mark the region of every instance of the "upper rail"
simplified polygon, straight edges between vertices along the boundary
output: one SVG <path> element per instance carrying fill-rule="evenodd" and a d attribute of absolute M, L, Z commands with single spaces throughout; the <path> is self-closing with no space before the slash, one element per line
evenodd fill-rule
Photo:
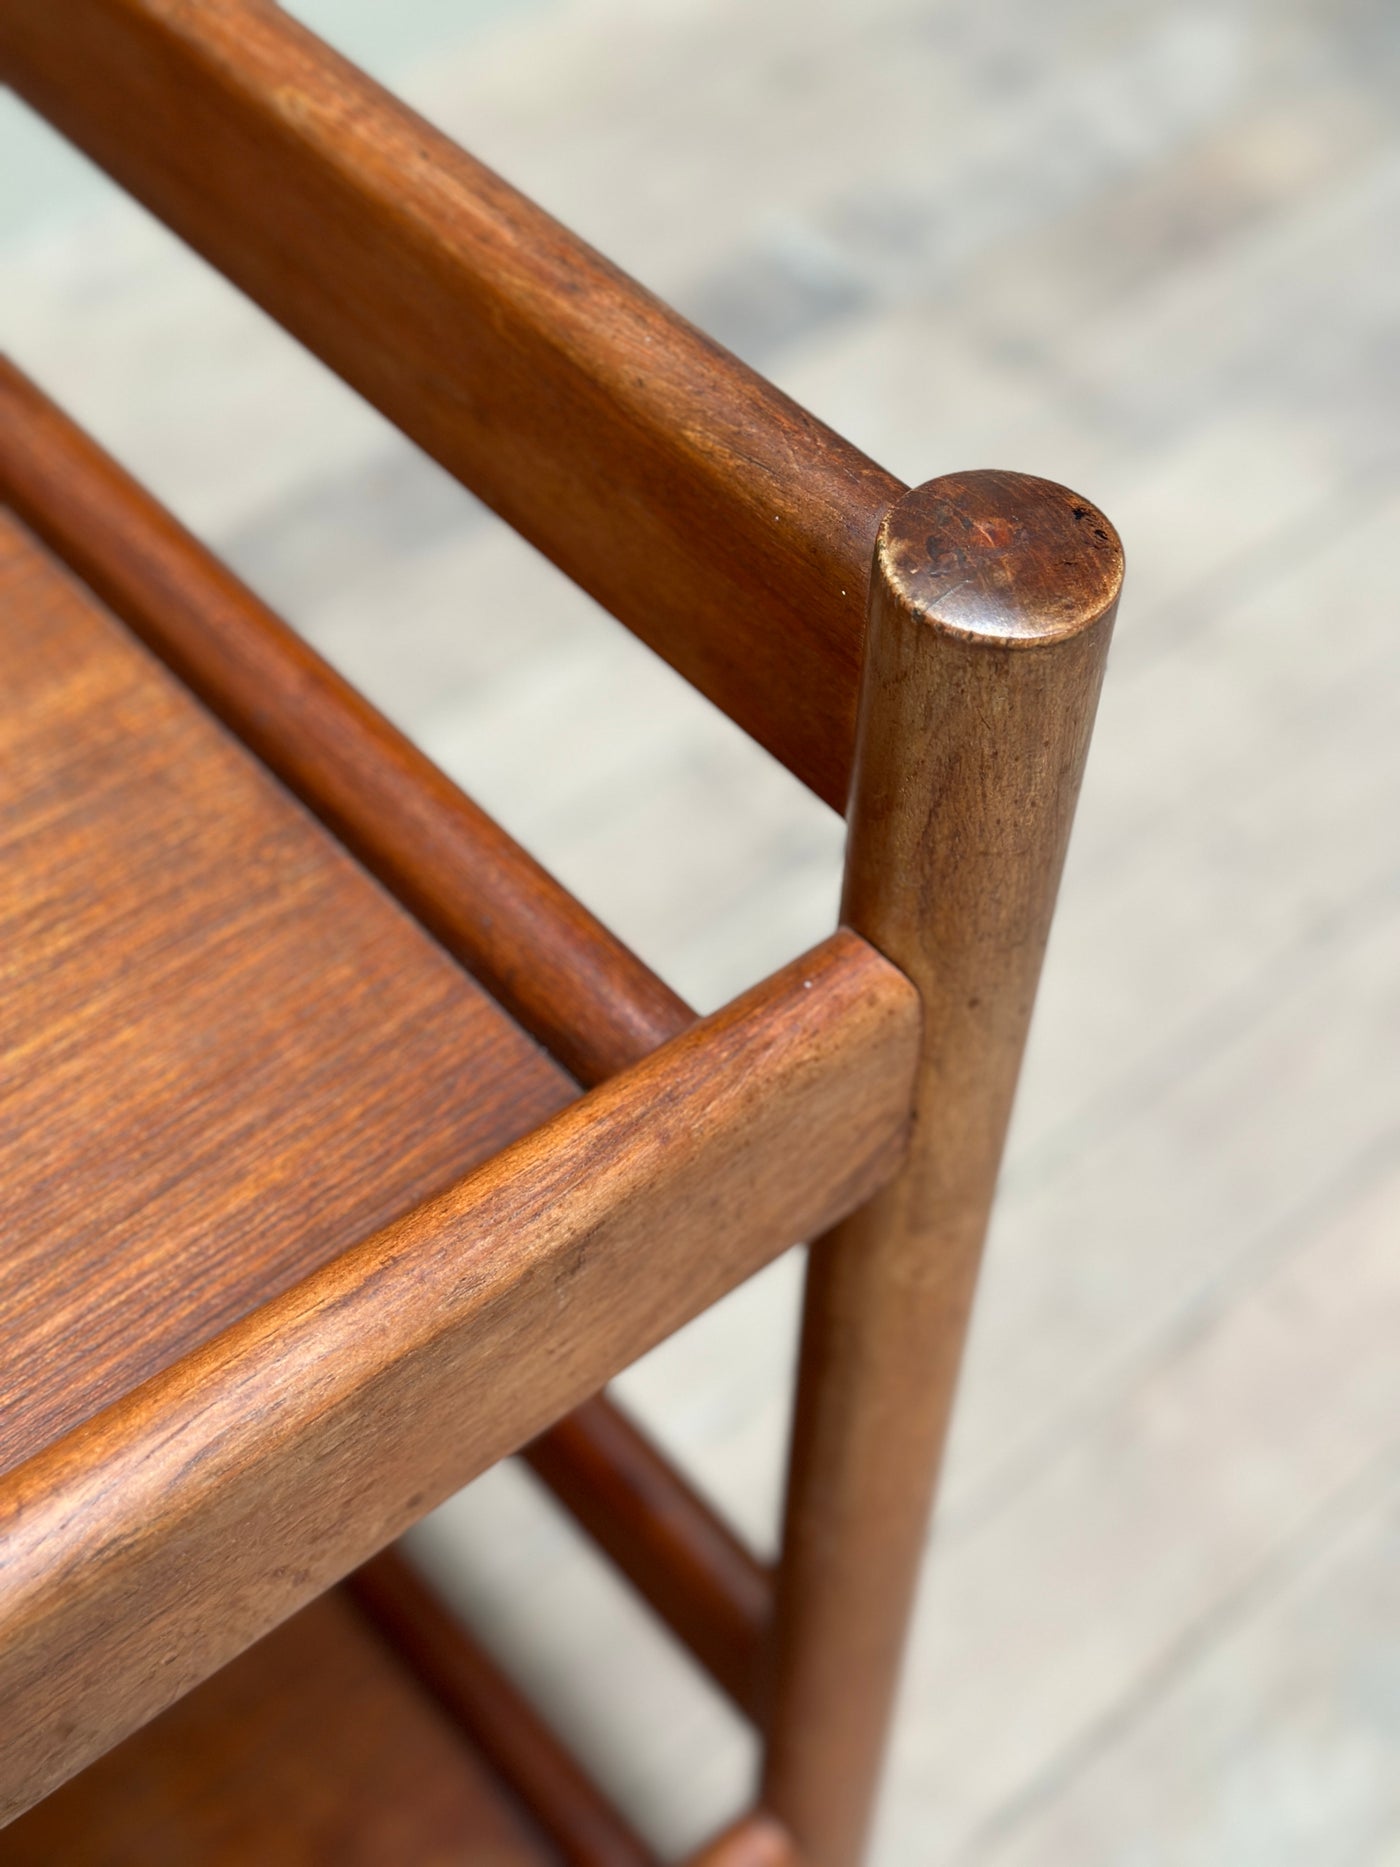
<path fill-rule="evenodd" d="M 6 0 L 0 11 L 0 77 L 831 804 L 845 808 L 869 570 L 878 524 L 904 486 L 690 325 L 288 17 L 258 0 Z"/>

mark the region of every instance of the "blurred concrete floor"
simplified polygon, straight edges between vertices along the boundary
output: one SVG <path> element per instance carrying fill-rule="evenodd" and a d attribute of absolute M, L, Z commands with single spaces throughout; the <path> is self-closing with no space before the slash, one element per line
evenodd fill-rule
<path fill-rule="evenodd" d="M 533 0 L 307 0 L 299 10 L 472 148 L 906 479 L 992 463 L 1062 478 L 1103 504 L 1126 537 L 1130 580 L 1007 1167 L 875 1848 L 875 1866 L 1397 1867 L 1400 1841 L 1400 665 L 1394 564 L 1400 539 L 1400 15 L 1383 0 L 977 0 Z M 6 101 L 0 117 L 0 340 L 693 1001 L 709 1007 L 826 932 L 835 906 L 837 821 L 208 272 Z M 518 1471 L 503 1467 L 418 1532 L 418 1548 L 659 1843 L 689 1843 L 740 1798 L 751 1760 L 742 1732 Z M 624 1377 L 625 1394 L 758 1540 L 772 1541 L 796 1278 L 788 1260 Z"/>

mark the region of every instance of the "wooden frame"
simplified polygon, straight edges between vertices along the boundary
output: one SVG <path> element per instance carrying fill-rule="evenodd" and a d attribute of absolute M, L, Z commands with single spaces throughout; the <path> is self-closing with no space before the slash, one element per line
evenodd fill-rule
<path fill-rule="evenodd" d="M 6 1577 L 0 1632 L 0 1700 L 25 1713 L 0 1762 L 0 1811 L 13 1814 L 211 1672 L 789 1244 L 858 1202 L 886 1177 L 903 1141 L 917 1026 L 917 1000 L 902 975 L 852 935 L 846 933 L 577 1104 L 447 1192 L 327 1266 L 17 1470 L 4 1482 Z"/>
<path fill-rule="evenodd" d="M 61 32 L 47 0 L 7 0 L 0 18 L 0 56 L 7 81 L 89 155 L 836 807 L 846 801 L 870 553 L 880 521 L 902 485 L 691 327 L 278 10 L 251 0 L 66 0 Z"/>
<path fill-rule="evenodd" d="M 887 516 L 877 545 L 842 915 L 903 967 L 919 987 L 925 1027 L 910 1151 L 903 1172 L 871 1203 L 815 1247 L 809 1269 L 778 1608 L 775 1686 L 764 1794 L 819 1867 L 843 1867 L 860 1854 L 1009 1114 L 1104 665 L 1123 564 L 1116 537 L 1097 510 L 1059 488 L 1018 476 L 987 473 L 935 481 L 908 494 Z"/>
<path fill-rule="evenodd" d="M 851 819 L 842 932 L 716 1017 L 701 1021 L 8 364 L 0 369 L 0 495 L 591 1093 L 451 1189 L 335 1261 L 0 1481 L 9 1571 L 0 1593 L 0 1689 L 24 1714 L 0 1768 L 0 1808 L 22 1809 L 368 1557 L 471 1475 L 518 1448 L 765 1735 L 760 1807 L 703 1855 L 710 1867 L 851 1867 L 862 1855 L 911 1596 L 1005 1131 L 1122 578 L 1117 537 L 1088 501 L 1028 476 L 982 472 L 904 488 L 689 327 L 274 9 L 250 0 L 71 0 L 60 24 L 41 0 L 3 0 L 0 74 L 160 215 Z M 772 1576 L 597 1389 L 621 1366 L 800 1236 L 812 1245 L 782 1558 Z M 646 1853 L 422 1592 L 389 1557 L 362 1571 L 355 1593 L 460 1722 L 494 1727 L 494 1762 L 543 1809 L 567 1858 L 622 1867 Z M 561 1349 L 557 1296 L 567 1282 L 572 1322 Z"/>

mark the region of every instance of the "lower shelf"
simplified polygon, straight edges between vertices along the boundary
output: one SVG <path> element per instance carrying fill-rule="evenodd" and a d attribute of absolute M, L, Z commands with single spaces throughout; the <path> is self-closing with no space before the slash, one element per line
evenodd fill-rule
<path fill-rule="evenodd" d="M 342 1590 L 325 1596 L 0 1834 L 0 1867 L 307 1867 L 559 1867 L 562 1857 L 491 1774 L 462 1734 Z"/>

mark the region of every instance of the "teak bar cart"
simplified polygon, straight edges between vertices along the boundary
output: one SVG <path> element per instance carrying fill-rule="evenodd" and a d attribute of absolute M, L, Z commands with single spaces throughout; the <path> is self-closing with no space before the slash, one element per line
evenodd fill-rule
<path fill-rule="evenodd" d="M 263 0 L 0 0 L 0 71 L 13 88 L 850 820 L 841 928 L 712 1018 L 694 1014 L 18 372 L 0 372 L 0 642 L 3 1248 L 1 1256 L 0 1864 L 644 1863 L 646 1848 L 390 1545 L 409 1525 L 496 1460 L 520 1451 L 762 1733 L 756 1806 L 698 1857 L 713 1867 L 849 1867 L 860 1858 L 994 1181 L 1121 580 L 1118 540 L 1096 509 L 1055 484 L 998 471 L 943 478 L 909 491 L 618 272 Z M 811 1240 L 782 1556 L 761 1564 L 601 1390 L 617 1371 L 794 1242 Z"/>

